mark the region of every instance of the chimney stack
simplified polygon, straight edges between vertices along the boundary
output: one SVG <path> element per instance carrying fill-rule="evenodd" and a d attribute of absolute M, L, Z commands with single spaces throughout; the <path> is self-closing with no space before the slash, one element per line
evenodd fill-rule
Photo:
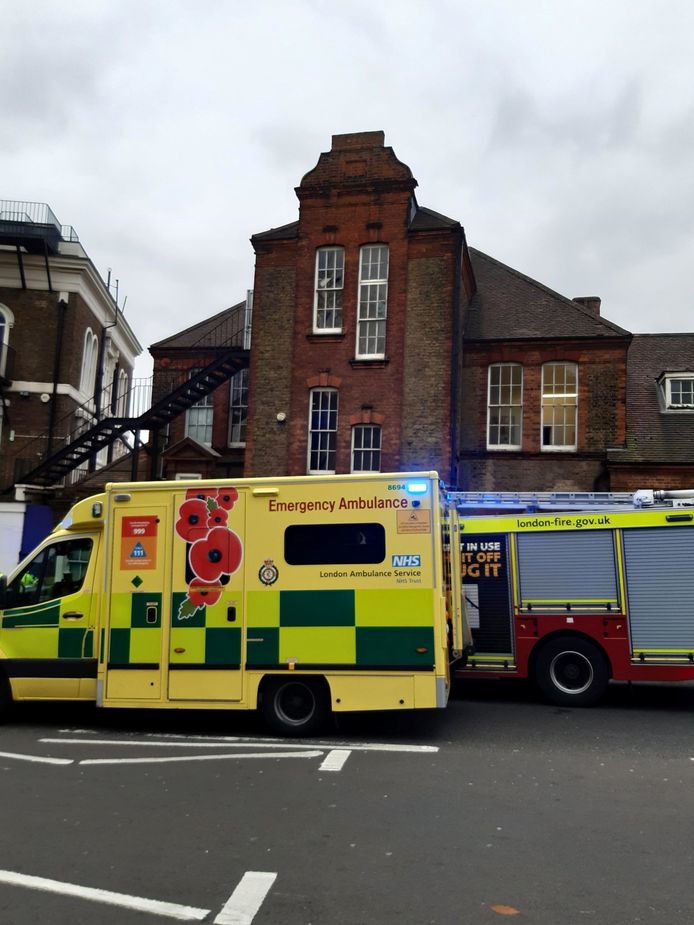
<path fill-rule="evenodd" d="M 591 296 L 587 297 L 574 297 L 572 300 L 586 309 L 596 316 L 600 317 L 601 298 L 596 296 Z"/>

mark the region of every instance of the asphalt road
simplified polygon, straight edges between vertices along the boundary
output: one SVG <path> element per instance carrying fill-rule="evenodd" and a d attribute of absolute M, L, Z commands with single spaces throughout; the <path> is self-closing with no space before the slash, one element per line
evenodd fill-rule
<path fill-rule="evenodd" d="M 477 682 L 460 685 L 446 712 L 346 716 L 320 740 L 300 742 L 268 738 L 256 717 L 230 713 L 111 712 L 53 706 L 24 708 L 0 734 L 0 921 L 9 925 L 191 921 L 262 925 L 494 923 L 507 918 L 546 925 L 585 923 L 689 923 L 694 921 L 691 887 L 694 870 L 694 686 L 612 686 L 605 704 L 593 710 L 568 710 L 544 705 L 521 683 Z"/>

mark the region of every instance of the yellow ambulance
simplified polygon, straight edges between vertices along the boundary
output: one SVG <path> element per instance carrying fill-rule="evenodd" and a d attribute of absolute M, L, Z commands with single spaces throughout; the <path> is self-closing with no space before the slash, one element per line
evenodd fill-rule
<path fill-rule="evenodd" d="M 459 554 L 451 556 L 449 509 L 436 473 L 420 473 L 108 484 L 103 494 L 79 502 L 49 537 L 0 584 L 0 701 L 5 709 L 14 701 L 60 700 L 91 701 L 105 707 L 260 709 L 270 727 L 283 735 L 309 735 L 322 726 L 330 711 L 392 710 L 445 707 L 449 694 L 452 661 L 459 659 L 469 638 L 461 608 Z"/>

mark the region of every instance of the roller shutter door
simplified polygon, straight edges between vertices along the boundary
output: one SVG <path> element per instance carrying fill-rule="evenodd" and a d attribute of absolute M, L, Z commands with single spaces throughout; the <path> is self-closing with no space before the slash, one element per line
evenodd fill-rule
<path fill-rule="evenodd" d="M 565 609 L 569 603 L 573 611 L 594 612 L 617 608 L 618 598 L 613 532 L 609 530 L 521 534 L 517 538 L 521 604 L 524 609 Z"/>
<path fill-rule="evenodd" d="M 623 542 L 632 643 L 634 653 L 646 650 L 694 650 L 694 528 L 688 527 L 670 528 L 640 528 L 623 531 Z"/>

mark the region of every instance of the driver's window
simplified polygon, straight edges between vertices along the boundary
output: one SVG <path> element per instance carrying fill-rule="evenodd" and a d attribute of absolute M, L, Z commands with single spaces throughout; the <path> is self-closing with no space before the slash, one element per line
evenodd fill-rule
<path fill-rule="evenodd" d="M 87 572 L 92 545 L 92 539 L 80 538 L 61 541 L 44 548 L 14 579 L 8 588 L 7 599 L 7 606 L 12 607 L 30 606 L 42 602 L 66 596 L 80 590 Z"/>

